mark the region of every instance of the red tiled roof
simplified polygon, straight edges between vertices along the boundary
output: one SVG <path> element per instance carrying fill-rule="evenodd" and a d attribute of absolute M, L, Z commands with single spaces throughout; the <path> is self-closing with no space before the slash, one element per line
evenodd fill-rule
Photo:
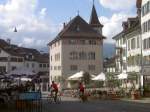
<path fill-rule="evenodd" d="M 95 38 L 100 39 L 104 39 L 105 37 L 101 35 L 102 34 L 96 32 L 85 20 L 78 15 L 79 16 L 77 16 L 68 23 L 56 37 L 53 41 L 52 41 L 47 45 L 50 45 L 54 42 L 60 39 L 61 38 L 90 38 L 94 39 Z"/>

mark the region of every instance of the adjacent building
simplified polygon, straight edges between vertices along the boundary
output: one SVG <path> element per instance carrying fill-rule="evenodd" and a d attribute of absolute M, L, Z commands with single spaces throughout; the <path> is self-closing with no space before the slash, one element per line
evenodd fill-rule
<path fill-rule="evenodd" d="M 113 37 L 113 38 L 116 42 L 116 56 L 117 56 L 116 60 L 116 64 L 117 72 L 121 72 L 125 71 L 130 72 L 134 72 L 139 73 L 141 69 L 141 48 L 142 50 L 141 41 L 141 27 L 140 23 L 141 17 L 140 11 L 141 12 L 140 8 L 141 4 L 140 0 L 137 0 L 137 15 L 136 17 L 128 18 L 126 22 L 125 20 L 122 24 L 122 29 L 123 29 L 120 33 Z"/>
<path fill-rule="evenodd" d="M 10 73 L 12 71 L 16 69 L 26 68 L 34 72 L 40 76 L 42 81 L 41 80 L 42 87 L 46 85 L 47 87 L 44 87 L 48 89 L 48 84 L 49 64 L 49 58 L 48 54 L 41 54 L 38 50 L 30 48 L 20 47 L 16 45 L 12 44 L 11 43 L 10 39 L 7 39 L 6 41 L 2 39 L 0 39 L 0 75 L 7 74 L 5 73 Z"/>
<path fill-rule="evenodd" d="M 149 73 L 149 70 L 148 70 L 149 69 L 150 66 L 150 49 L 149 51 L 150 45 L 150 0 L 142 0 L 142 10 L 141 19 L 142 33 L 143 50 L 142 54 L 143 52 L 144 61 L 143 59 L 144 67 L 144 68 L 147 68 L 148 68 L 148 69 L 146 69 L 145 70 L 145 72 Z"/>
<path fill-rule="evenodd" d="M 64 28 L 62 30 L 48 45 L 49 45 L 50 69 L 50 81 L 54 80 L 55 81 L 59 82 L 64 81 L 68 77 L 80 71 L 84 71 L 88 72 L 92 74 L 96 74 L 96 75 L 103 71 L 103 39 L 105 39 L 105 38 L 102 34 L 102 30 L 103 26 L 99 21 L 94 4 L 92 10 L 92 11 L 89 23 L 87 23 L 79 14 L 66 24 L 64 24 Z"/>
<path fill-rule="evenodd" d="M 115 73 L 116 71 L 116 62 L 115 61 L 116 57 L 115 56 L 110 58 L 105 58 L 104 61 L 103 65 L 104 67 L 104 72 L 107 73 Z"/>
<path fill-rule="evenodd" d="M 142 0 L 141 17 L 141 25 L 142 33 L 141 31 L 142 41 L 143 47 L 142 51 L 143 59 L 143 68 L 142 72 L 144 73 L 142 73 L 144 77 L 141 79 L 144 79 L 144 81 L 143 85 L 150 85 L 150 0 Z"/>
<path fill-rule="evenodd" d="M 131 17 L 127 19 L 127 21 L 122 22 L 122 29 L 123 29 L 120 33 L 113 37 L 113 38 L 116 42 L 116 72 L 120 73 L 125 72 L 129 73 L 128 74 L 128 79 L 130 79 L 134 80 L 134 85 L 135 83 L 138 88 L 140 85 L 140 78 L 142 67 L 142 45 L 141 28 L 141 0 L 137 0 L 136 7 L 137 5 L 137 16 L 135 17 Z"/>

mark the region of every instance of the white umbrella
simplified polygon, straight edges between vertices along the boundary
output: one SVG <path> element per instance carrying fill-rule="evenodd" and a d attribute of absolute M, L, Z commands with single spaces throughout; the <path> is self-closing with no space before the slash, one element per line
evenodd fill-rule
<path fill-rule="evenodd" d="M 101 81 L 105 81 L 106 80 L 106 76 L 102 71 L 101 73 L 92 79 L 93 80 Z"/>
<path fill-rule="evenodd" d="M 118 79 L 127 79 L 128 75 L 126 72 L 121 73 L 119 76 L 118 74 Z"/>
<path fill-rule="evenodd" d="M 79 80 L 84 76 L 85 72 L 83 71 L 79 71 L 81 72 L 76 73 L 73 75 L 69 77 L 68 76 L 68 80 Z M 93 78 L 96 76 L 94 75 L 89 75 Z"/>
<path fill-rule="evenodd" d="M 83 77 L 83 76 L 85 72 L 83 71 L 79 71 L 81 72 L 76 73 L 68 78 L 68 80 L 77 80 Z"/>
<path fill-rule="evenodd" d="M 21 78 L 21 81 L 26 81 L 24 82 L 28 81 L 32 81 L 32 79 L 31 78 L 27 78 L 23 77 L 25 78 Z"/>

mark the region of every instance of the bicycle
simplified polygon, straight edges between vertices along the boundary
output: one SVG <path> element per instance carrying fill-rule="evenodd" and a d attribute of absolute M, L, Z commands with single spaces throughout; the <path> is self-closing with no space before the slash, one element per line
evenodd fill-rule
<path fill-rule="evenodd" d="M 84 93 L 79 93 L 79 98 L 81 102 L 87 102 L 88 100 L 87 95 Z"/>
<path fill-rule="evenodd" d="M 60 104 L 61 102 L 61 94 L 59 93 L 57 94 L 56 101 L 55 100 L 55 95 L 53 91 L 51 95 L 50 93 L 47 98 L 47 102 L 52 103 Z"/>

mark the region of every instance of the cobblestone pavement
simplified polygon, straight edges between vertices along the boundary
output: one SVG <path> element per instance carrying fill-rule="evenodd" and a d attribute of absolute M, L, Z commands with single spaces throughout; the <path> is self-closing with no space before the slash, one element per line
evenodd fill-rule
<path fill-rule="evenodd" d="M 54 104 L 50 104 L 45 100 L 43 100 L 43 107 L 42 112 L 150 112 L 150 103 L 143 103 L 135 102 L 120 100 L 107 100 L 91 101 L 83 103 L 76 99 L 64 97 L 62 98 L 62 102 L 61 104 L 57 104 L 53 103 Z M 0 112 L 17 112 L 11 109 L 1 110 L 0 108 Z M 32 112 L 34 112 L 33 110 Z"/>
<path fill-rule="evenodd" d="M 150 104 L 146 104 L 134 102 L 125 101 L 115 100 L 105 100 L 95 101 L 91 101 L 84 103 L 79 102 L 77 99 L 67 98 L 63 98 L 63 102 L 60 104 L 49 104 L 45 102 L 43 106 L 44 111 L 42 112 L 150 112 Z"/>

